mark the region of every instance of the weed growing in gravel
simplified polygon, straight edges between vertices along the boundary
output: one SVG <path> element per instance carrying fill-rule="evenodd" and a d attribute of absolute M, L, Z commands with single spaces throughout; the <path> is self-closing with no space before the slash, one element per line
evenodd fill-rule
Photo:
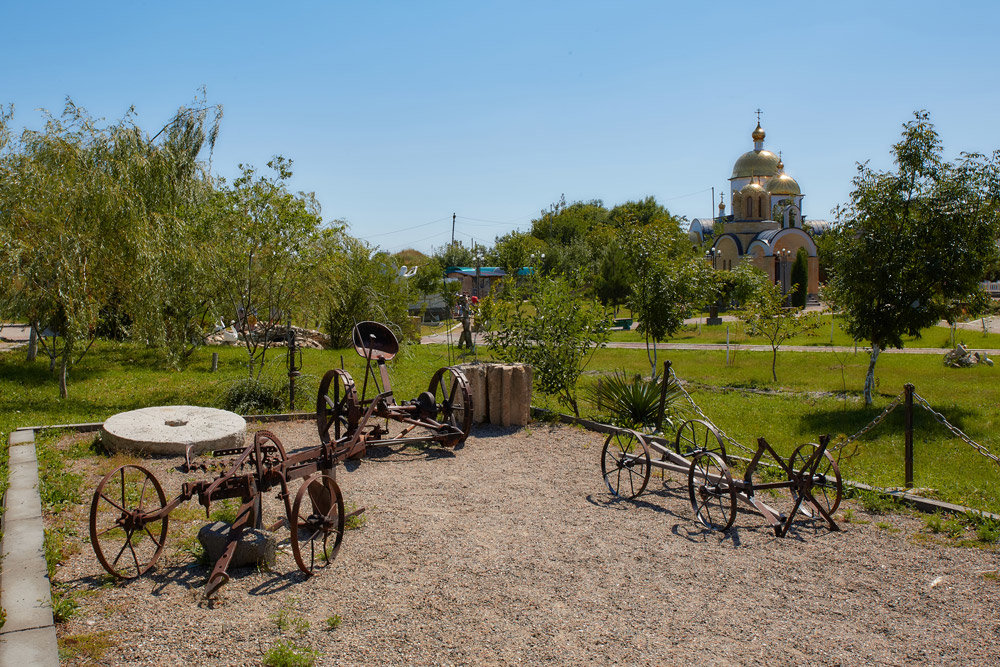
<path fill-rule="evenodd" d="M 211 512 L 210 517 L 211 521 L 222 522 L 231 524 L 235 521 L 239 508 L 236 499 L 226 499 L 219 502 L 217 509 Z"/>
<path fill-rule="evenodd" d="M 59 652 L 60 662 L 65 662 L 81 658 L 85 658 L 94 663 L 99 663 L 107 649 L 116 643 L 111 639 L 109 630 L 102 632 L 67 636 L 59 639 Z"/>
<path fill-rule="evenodd" d="M 930 514 L 925 517 L 925 523 L 927 527 L 931 532 L 936 534 L 939 533 L 943 530 L 943 522 L 941 516 L 938 514 Z"/>
<path fill-rule="evenodd" d="M 995 519 L 976 513 L 968 513 L 966 516 L 969 525 L 975 528 L 978 540 L 987 544 L 992 544 L 1000 542 L 1000 520 Z"/>
<path fill-rule="evenodd" d="M 875 491 L 871 491 L 857 488 L 849 489 L 848 497 L 857 498 L 861 503 L 865 511 L 871 514 L 884 514 L 899 508 L 900 504 L 892 497 Z"/>
<path fill-rule="evenodd" d="M 63 623 L 74 615 L 79 610 L 79 604 L 74 593 L 66 589 L 65 586 L 53 583 L 51 587 L 51 601 L 53 617 L 56 623 Z"/>
<path fill-rule="evenodd" d="M 299 599 L 293 596 L 285 599 L 278 611 L 269 618 L 276 624 L 279 631 L 283 633 L 288 630 L 292 630 L 300 636 L 305 634 L 310 629 L 310 624 L 308 620 L 294 613 L 299 604 Z"/>
<path fill-rule="evenodd" d="M 850 508 L 846 508 L 842 513 L 842 520 L 847 523 L 853 523 L 855 516 L 854 510 Z"/>
<path fill-rule="evenodd" d="M 262 663 L 263 667 L 310 667 L 314 664 L 317 657 L 317 652 L 307 647 L 299 647 L 292 643 L 280 640 L 264 654 Z"/>
<path fill-rule="evenodd" d="M 949 537 L 953 539 L 956 539 L 963 535 L 965 531 L 965 527 L 961 522 L 954 518 L 950 518 L 943 522 L 942 527 L 943 532 Z"/>
<path fill-rule="evenodd" d="M 894 533 L 899 531 L 899 529 L 894 527 L 888 522 L 878 522 L 874 525 L 881 530 L 885 530 L 885 531 Z"/>
<path fill-rule="evenodd" d="M 327 618 L 326 618 L 324 622 L 326 630 L 331 631 L 336 630 L 340 626 L 342 622 L 342 618 L 339 614 L 335 614 Z"/>
<path fill-rule="evenodd" d="M 350 516 L 345 520 L 345 530 L 352 530 L 360 528 L 367 522 L 367 512 L 356 515 Z M 348 502 L 346 505 L 346 514 L 351 514 L 357 510 L 357 506 L 353 503 Z"/>
<path fill-rule="evenodd" d="M 1000 572 L 996 571 L 986 572 L 982 573 L 984 578 L 988 580 L 996 581 L 1000 581 Z"/>

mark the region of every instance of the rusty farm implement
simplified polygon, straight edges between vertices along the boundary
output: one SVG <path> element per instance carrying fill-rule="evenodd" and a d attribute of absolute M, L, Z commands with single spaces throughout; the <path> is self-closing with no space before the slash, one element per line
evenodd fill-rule
<path fill-rule="evenodd" d="M 353 329 L 356 351 L 366 359 L 366 375 L 360 399 L 357 395 L 352 377 L 343 369 L 330 370 L 323 378 L 317 400 L 319 444 L 289 454 L 274 433 L 259 431 L 247 447 L 217 450 L 212 455 L 225 458 L 221 473 L 212 479 L 184 482 L 178 495 L 168 500 L 159 481 L 147 467 L 131 464 L 118 467 L 103 477 L 92 496 L 89 525 L 91 542 L 99 562 L 111 575 L 127 579 L 139 577 L 153 568 L 165 546 L 170 513 L 186 501 L 196 498 L 208 514 L 213 502 L 236 497 L 242 502 L 229 529 L 227 546 L 214 564 L 204 591 L 207 598 L 229 580 L 228 567 L 247 528 L 275 530 L 287 526 L 292 554 L 299 569 L 308 574 L 334 560 L 340 547 L 346 521 L 344 500 L 336 479 L 336 466 L 347 459 L 363 458 L 369 446 L 429 443 L 457 447 L 463 444 L 471 429 L 472 407 L 467 382 L 459 369 L 447 367 L 435 372 L 428 390 L 411 401 L 395 402 L 386 364 L 398 352 L 398 343 L 390 330 L 378 323 L 362 322 Z M 285 514 L 275 523 L 264 522 L 263 494 L 276 490 Z M 388 424 L 393 421 L 403 424 L 401 432 L 390 438 Z M 366 398 L 369 375 L 377 392 L 371 399 Z M 185 471 L 207 466 L 193 466 L 187 456 Z M 296 480 L 302 480 L 294 494 L 290 487 Z"/>
<path fill-rule="evenodd" d="M 797 516 L 821 517 L 833 531 L 839 529 L 833 518 L 842 497 L 842 480 L 836 462 L 827 450 L 830 438 L 821 436 L 819 444 L 807 443 L 798 446 L 786 461 L 763 437 L 758 439 L 758 447 L 753 457 L 748 461 L 742 475 L 734 477 L 731 467 L 735 461 L 727 456 L 722 436 L 710 422 L 690 419 L 680 426 L 672 442 L 655 440 L 631 430 L 620 430 L 608 435 L 603 448 L 601 463 L 604 480 L 613 494 L 624 499 L 633 499 L 645 491 L 653 468 L 678 473 L 686 479 L 689 499 L 696 518 L 706 529 L 726 531 L 734 524 L 738 502 L 743 502 L 762 514 L 778 536 L 784 536 Z M 792 506 L 789 512 L 782 512 L 763 500 L 761 491 L 772 495 L 787 491 Z M 762 460 L 765 454 L 774 462 L 767 467 L 768 479 L 760 482 L 754 478 L 762 469 Z"/>

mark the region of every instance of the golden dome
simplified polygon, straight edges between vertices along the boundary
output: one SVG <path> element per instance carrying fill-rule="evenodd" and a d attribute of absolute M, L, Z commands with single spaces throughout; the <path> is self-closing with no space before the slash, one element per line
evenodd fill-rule
<path fill-rule="evenodd" d="M 750 177 L 772 177 L 778 173 L 777 165 L 779 161 L 778 156 L 768 150 L 753 150 L 745 153 L 737 159 L 733 169 L 731 179 Z"/>
<path fill-rule="evenodd" d="M 758 123 L 756 127 L 752 134 L 752 138 L 754 142 L 763 141 L 765 137 L 765 133 L 758 121 Z"/>
<path fill-rule="evenodd" d="M 801 190 L 796 180 L 787 174 L 781 173 L 769 179 L 766 188 L 771 195 L 801 195 Z"/>
<path fill-rule="evenodd" d="M 765 192 L 764 188 L 755 182 L 751 182 L 743 187 L 739 192 L 744 195 L 757 194 L 761 194 Z"/>

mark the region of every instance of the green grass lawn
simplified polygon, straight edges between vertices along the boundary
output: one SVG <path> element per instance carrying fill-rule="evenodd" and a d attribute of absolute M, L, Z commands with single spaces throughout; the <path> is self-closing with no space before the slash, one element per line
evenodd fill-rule
<path fill-rule="evenodd" d="M 877 362 L 878 392 L 873 409 L 864 409 L 860 394 L 867 365 L 866 354 L 821 352 L 779 353 L 776 383 L 770 377 L 770 353 L 734 351 L 732 365 L 725 365 L 725 351 L 684 351 L 660 352 L 660 362 L 670 359 L 678 376 L 692 383 L 692 395 L 710 418 L 739 442 L 751 445 L 762 435 L 786 455 L 801 442 L 816 441 L 820 434 L 851 434 L 868 422 L 909 382 L 938 410 L 977 441 L 1000 453 L 1000 368 L 946 369 L 937 355 L 884 355 Z M 101 421 L 118 412 L 153 405 L 186 404 L 220 407 L 228 385 L 245 375 L 245 352 L 240 348 L 219 347 L 197 349 L 184 371 L 165 370 L 155 353 L 139 346 L 100 341 L 70 374 L 68 399 L 59 400 L 57 379 L 48 371 L 47 359 L 26 364 L 23 349 L 0 354 L 0 433 L 4 438 L 15 427 Z M 1000 513 L 1000 467 L 953 438 L 922 409 L 916 409 L 916 486 L 935 488 L 940 498 Z M 858 455 L 844 463 L 844 477 L 883 486 L 903 485 L 903 441 L 901 409 L 862 441 Z M 389 364 L 397 397 L 410 400 L 426 389 L 434 370 L 449 364 L 448 348 L 443 345 L 409 345 Z M 303 371 L 307 397 L 298 409 L 311 412 L 316 383 L 325 371 L 343 363 L 361 388 L 363 361 L 352 349 L 336 351 L 305 350 Z M 645 350 L 603 349 L 596 352 L 580 385 L 581 415 L 595 415 L 595 407 L 586 400 L 585 389 L 596 382 L 596 374 L 623 368 L 632 372 L 650 374 Z M 270 352 L 271 373 L 285 374 L 281 350 Z M 536 393 L 532 404 L 567 411 L 552 398 Z M 210 372 L 211 352 L 220 353 L 219 371 Z"/>
<path fill-rule="evenodd" d="M 731 344 L 769 344 L 765 338 L 745 336 L 742 322 L 730 322 L 719 325 L 686 325 L 672 337 L 660 342 L 669 343 L 692 343 L 725 344 L 728 327 Z M 951 348 L 951 332 L 949 328 L 934 326 L 923 330 L 920 337 L 904 337 L 904 347 L 931 348 Z M 981 329 L 971 330 L 958 329 L 955 333 L 955 341 L 963 343 L 972 348 L 1000 349 L 1000 333 L 983 333 Z M 821 315 L 819 328 L 809 335 L 801 335 L 785 341 L 784 345 L 826 346 L 831 344 L 831 323 L 829 315 Z M 610 340 L 618 342 L 645 342 L 644 336 L 635 330 L 627 331 L 611 331 Z M 856 342 L 840 328 L 839 322 L 835 319 L 832 338 L 834 346 L 851 347 Z M 859 341 L 859 348 L 866 344 Z"/>

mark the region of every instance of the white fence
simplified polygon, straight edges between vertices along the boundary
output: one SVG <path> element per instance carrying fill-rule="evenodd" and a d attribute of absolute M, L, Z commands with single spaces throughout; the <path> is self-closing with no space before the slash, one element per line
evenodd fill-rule
<path fill-rule="evenodd" d="M 984 290 L 991 296 L 996 297 L 1000 297 L 1000 281 L 983 281 L 982 284 Z"/>

